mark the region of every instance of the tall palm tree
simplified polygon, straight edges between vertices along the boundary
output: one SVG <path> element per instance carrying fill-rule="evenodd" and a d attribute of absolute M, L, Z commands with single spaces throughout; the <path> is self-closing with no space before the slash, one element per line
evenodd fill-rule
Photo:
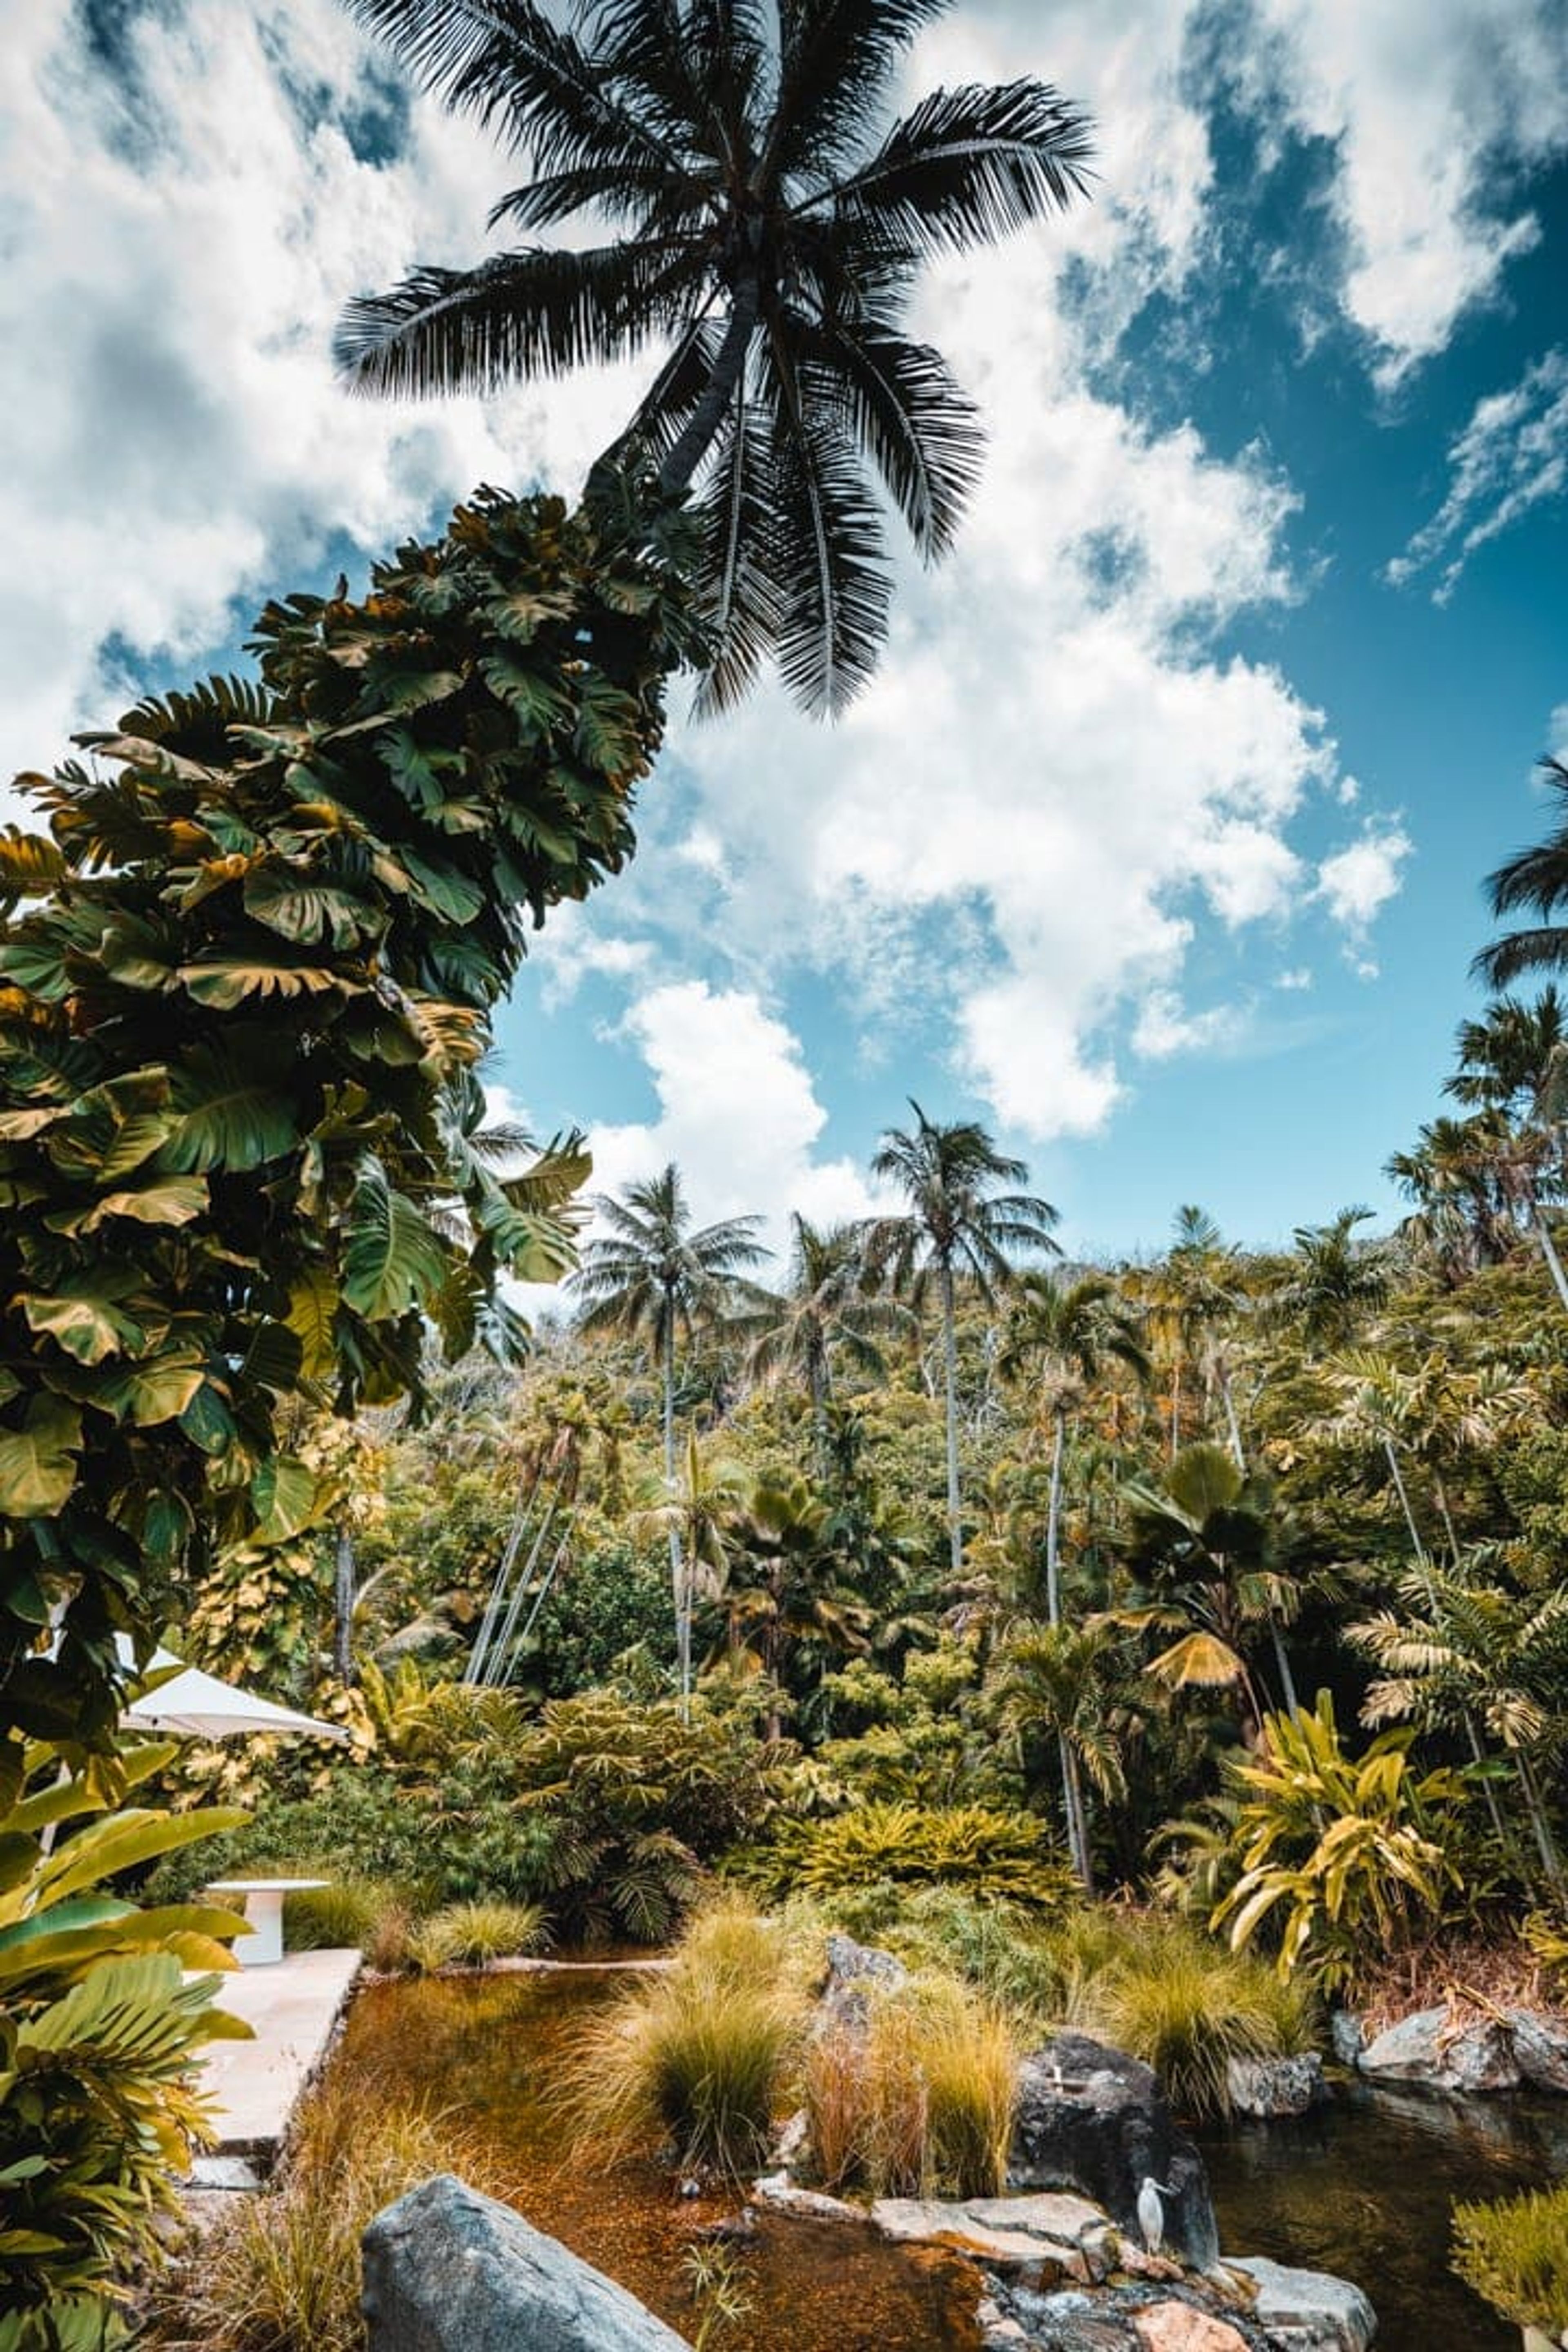
<path fill-rule="evenodd" d="M 1093 1893 L 1092 1862 L 1082 1781 L 1085 1774 L 1104 1800 L 1114 1801 L 1126 1793 L 1126 1776 L 1110 1672 L 1110 1645 L 1104 1629 L 1075 1628 L 1022 1621 L 1010 1630 L 1000 1654 L 997 1689 L 1001 1717 L 1020 1740 L 1040 1731 L 1055 1734 L 1061 1765 L 1069 1856 L 1085 1894 Z"/>
<path fill-rule="evenodd" d="M 833 1392 L 833 1358 L 839 1352 L 859 1370 L 875 1377 L 885 1371 L 885 1360 L 878 1341 L 910 1319 L 898 1303 L 868 1290 L 864 1227 L 851 1223 L 819 1229 L 795 1212 L 788 1286 L 781 1296 L 757 1291 L 740 1319 L 749 1340 L 747 1368 L 758 1379 L 795 1375 L 805 1383 L 810 1401 L 819 1471 L 826 1466 L 827 1412 Z"/>
<path fill-rule="evenodd" d="M 679 1169 L 671 1162 L 657 1176 L 628 1188 L 623 1199 L 599 1195 L 593 1205 L 608 1233 L 587 1244 L 571 1286 L 585 1303 L 582 1328 L 645 1337 L 661 1374 L 664 1478 L 673 1495 L 676 1478 L 674 1413 L 677 1339 L 690 1336 L 699 1321 L 716 1316 L 734 1278 L 768 1255 L 754 1236 L 763 1219 L 750 1214 L 694 1230 Z M 684 1608 L 680 1526 L 674 1517 L 668 1521 L 669 1560 L 678 1625 L 686 1628 L 681 1661 L 683 1695 L 689 1690 L 689 1610 Z"/>
<path fill-rule="evenodd" d="M 890 576 L 878 480 L 928 561 L 945 552 L 980 466 L 978 417 L 939 352 L 905 333 L 906 307 L 922 262 L 994 240 L 1082 193 L 1089 144 L 1084 113 L 1034 79 L 936 90 L 891 124 L 885 105 L 904 50 L 952 0 L 591 0 L 558 24 L 533 0 L 345 0 L 423 87 L 496 132 L 533 174 L 497 201 L 489 219 L 525 236 L 583 219 L 599 241 L 577 247 L 526 242 L 466 270 L 418 268 L 391 291 L 352 302 L 338 331 L 338 361 L 354 389 L 391 394 L 493 390 L 509 380 L 626 359 L 655 341 L 665 352 L 614 454 L 655 466 L 666 492 L 681 493 L 706 468 L 700 509 L 717 657 L 703 691 L 712 708 L 735 700 L 772 655 L 798 701 L 816 713 L 839 711 L 869 673 L 885 635 Z"/>
<path fill-rule="evenodd" d="M 1544 1198 L 1561 1198 L 1564 1188 L 1563 1126 L 1568 1105 L 1568 1024 L 1556 986 L 1548 985 L 1532 1004 L 1505 995 L 1488 1007 L 1481 1020 L 1462 1023 L 1457 1036 L 1459 1066 L 1445 1084 L 1445 1091 L 1493 1123 L 1502 1123 L 1491 1152 L 1499 1189 L 1538 1243 L 1563 1307 L 1568 1309 L 1568 1279 L 1542 1206 Z"/>
<path fill-rule="evenodd" d="M 1058 1252 L 1052 1234 L 1058 1212 L 1042 1198 L 996 1188 L 1027 1181 L 1026 1163 L 1000 1154 L 990 1133 L 977 1122 L 936 1123 L 910 1098 L 917 1124 L 911 1130 L 887 1129 L 871 1161 L 872 1174 L 899 1186 L 909 1204 L 908 1213 L 877 1220 L 868 1239 L 870 1263 L 887 1272 L 896 1295 L 907 1292 L 918 1312 L 934 1282 L 940 1298 L 943 1332 L 948 1520 L 951 1567 L 955 1579 L 963 1567 L 957 1412 L 956 1285 L 960 1272 L 972 1280 L 987 1304 L 1014 1274 L 1011 1251 Z"/>
<path fill-rule="evenodd" d="M 1152 1369 L 1132 1314 L 1108 1276 L 1092 1274 L 1065 1286 L 1045 1272 L 1026 1274 L 1018 1286 L 1002 1352 L 1001 1368 L 1005 1374 L 1037 1370 L 1052 1424 L 1052 1449 L 1047 1529 L 1047 1609 L 1049 1626 L 1060 1624 L 1059 1536 L 1063 1461 L 1069 1416 L 1110 1362 L 1123 1366 L 1143 1383 Z"/>
<path fill-rule="evenodd" d="M 1235 1428 L 1234 1402 L 1219 1345 L 1220 1327 L 1244 1305 L 1236 1253 L 1207 1213 L 1195 1204 L 1184 1204 L 1174 1214 L 1172 1244 L 1163 1261 L 1149 1271 L 1142 1280 L 1150 1328 L 1171 1369 L 1170 1456 L 1173 1460 L 1181 1446 L 1183 1375 L 1188 1360 L 1197 1354 L 1216 1373 L 1228 1420 Z"/>
<path fill-rule="evenodd" d="M 1341 1349 L 1351 1343 L 1363 1321 L 1386 1300 L 1391 1282 L 1384 1251 L 1356 1235 L 1356 1227 L 1373 1216 L 1369 1208 L 1345 1207 L 1326 1225 L 1296 1227 L 1294 1261 L 1268 1304 L 1272 1316 L 1295 1324 L 1311 1351 Z"/>
<path fill-rule="evenodd" d="M 668 1473 L 657 1495 L 637 1516 L 639 1524 L 651 1528 L 663 1528 L 668 1535 L 677 1636 L 678 1676 L 683 1712 L 689 1709 L 692 1683 L 692 1630 L 698 1599 L 714 1600 L 723 1586 L 730 1558 L 728 1528 L 744 1494 L 742 1474 L 733 1465 L 704 1454 L 694 1429 L 689 1429 L 679 1477 Z"/>
<path fill-rule="evenodd" d="M 1543 780 L 1560 802 L 1556 822 L 1545 840 L 1514 855 L 1488 877 L 1487 889 L 1493 914 L 1500 917 L 1531 909 L 1542 919 L 1538 924 L 1506 932 L 1488 944 L 1474 959 L 1471 970 L 1492 989 L 1504 990 L 1527 971 L 1568 969 L 1568 927 L 1553 919 L 1568 908 L 1568 761 L 1550 757 L 1540 762 Z"/>

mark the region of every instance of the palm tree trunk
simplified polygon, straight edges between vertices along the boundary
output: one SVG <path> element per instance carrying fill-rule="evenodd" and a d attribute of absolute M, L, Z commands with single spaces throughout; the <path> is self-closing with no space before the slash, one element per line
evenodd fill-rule
<path fill-rule="evenodd" d="M 1417 1561 L 1424 1566 L 1426 1561 L 1426 1549 L 1415 1521 L 1407 1491 L 1398 1464 L 1396 1454 L 1391 1439 L 1384 1437 L 1383 1441 L 1384 1452 L 1401 1506 Z"/>
<path fill-rule="evenodd" d="M 1436 1617 L 1436 1592 L 1430 1573 L 1426 1551 L 1415 1521 L 1409 1497 L 1398 1464 L 1392 1440 L 1386 1437 L 1383 1441 L 1384 1454 L 1400 1501 L 1419 1570 L 1424 1575 L 1433 1612 Z M 1483 1795 L 1495 1833 L 1503 1846 L 1509 1843 L 1495 1793 L 1489 1780 L 1482 1780 Z M 1472 1713 L 1467 1708 L 1461 1711 L 1461 1721 L 1474 1762 L 1479 1766 L 1484 1760 L 1484 1751 Z"/>
<path fill-rule="evenodd" d="M 1568 1311 L 1568 1280 L 1545 1220 L 1537 1205 L 1532 1201 L 1530 1205 L 1531 1221 L 1563 1308 Z"/>
<path fill-rule="evenodd" d="M 689 1713 L 691 1677 L 690 1615 L 684 1575 L 680 1531 L 672 1511 L 668 1530 L 669 1563 L 677 1638 L 678 1675 L 683 1716 Z M 663 1402 L 662 1406 L 665 1484 L 672 1507 L 675 1499 L 674 1386 L 674 1315 L 667 1312 L 662 1349 Z"/>
<path fill-rule="evenodd" d="M 355 1555 L 352 1534 L 346 1523 L 339 1527 L 334 1556 L 333 1671 L 337 1679 L 347 1685 L 353 1676 L 352 1636 L 355 1600 Z"/>
<path fill-rule="evenodd" d="M 1563 1886 L 1563 1864 L 1551 1829 L 1543 1801 L 1534 1773 L 1523 1750 L 1514 1751 L 1515 1763 L 1531 1827 L 1548 1882 L 1553 1894 L 1560 1894 Z"/>
<path fill-rule="evenodd" d="M 1064 1800 L 1070 1862 L 1086 1896 L 1094 1893 L 1086 1811 L 1077 1758 L 1065 1733 L 1058 1733 L 1064 1790 Z"/>
<path fill-rule="evenodd" d="M 1236 1467 L 1245 1475 L 1246 1465 L 1244 1451 L 1229 1375 L 1222 1369 L 1217 1374 L 1226 1422 L 1229 1444 Z"/>
<path fill-rule="evenodd" d="M 1060 1622 L 1059 1570 L 1058 1556 L 1061 1484 L 1065 1437 L 1065 1414 L 1058 1409 L 1054 1415 L 1054 1436 L 1047 1517 L 1047 1622 L 1054 1627 Z"/>
<path fill-rule="evenodd" d="M 659 488 L 671 496 L 687 490 L 720 428 L 726 411 L 743 373 L 748 351 L 759 320 L 760 283 L 755 271 L 742 276 L 734 289 L 730 315 L 712 373 L 692 414 L 665 457 L 659 470 Z"/>
<path fill-rule="evenodd" d="M 962 1513 L 957 1421 L 957 1360 L 955 1292 L 952 1264 L 944 1263 L 942 1269 L 945 1391 L 947 1493 L 951 1570 L 955 1581 L 963 1573 Z"/>
<path fill-rule="evenodd" d="M 1179 1353 L 1173 1361 L 1173 1370 L 1171 1409 L 1170 1457 L 1174 1462 L 1179 1450 L 1180 1439 L 1180 1401 L 1182 1363 Z"/>

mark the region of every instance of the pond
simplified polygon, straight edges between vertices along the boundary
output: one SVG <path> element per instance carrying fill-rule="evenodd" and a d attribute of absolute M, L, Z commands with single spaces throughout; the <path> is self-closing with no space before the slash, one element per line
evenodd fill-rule
<path fill-rule="evenodd" d="M 669 2172 L 647 2159 L 600 2165 L 591 2157 L 574 2161 L 563 2146 L 561 2115 L 549 2093 L 586 2012 L 620 1991 L 626 1980 L 610 1969 L 574 1969 L 555 1973 L 372 1984 L 356 1998 L 335 2066 L 364 2082 L 367 2091 L 455 2108 L 489 2144 L 515 2190 L 512 2200 L 530 2220 L 627 2288 L 680 2335 L 695 2337 L 702 2316 L 683 2263 L 704 2228 L 734 2213 L 743 2199 L 732 2189 L 683 2198 Z M 953 2258 L 890 2248 L 867 2231 L 763 2214 L 742 2271 L 746 2314 L 714 2332 L 714 2352 L 976 2352 L 976 2273 Z"/>
<path fill-rule="evenodd" d="M 1352 2084 L 1342 2087 L 1331 2105 L 1296 2121 L 1209 2129 L 1197 2136 L 1209 2171 L 1224 2249 L 1336 2273 L 1361 2284 L 1380 2315 L 1377 2352 L 1517 2352 L 1521 2332 L 1499 2317 L 1447 2268 L 1452 2203 L 1491 2197 L 1545 2185 L 1568 2171 L 1568 2101 L 1508 2099 L 1458 2103 Z"/>
<path fill-rule="evenodd" d="M 1351 2085 L 1330 2106 L 1298 2121 L 1201 2132 L 1225 2249 L 1337 2273 L 1363 2286 L 1380 2315 L 1379 2352 L 1518 2352 L 1519 2332 L 1498 2319 L 1447 2267 L 1451 2203 L 1542 2185 L 1568 2172 L 1568 2101 L 1447 2102 Z M 684 2260 L 704 2228 L 736 2211 L 734 2192 L 682 2198 L 669 2173 L 649 2159 L 604 2165 L 570 2158 L 552 2089 L 585 2014 L 623 1990 L 625 1976 L 587 1967 L 549 1973 L 372 1984 L 356 1999 L 337 2064 L 377 2093 L 456 2108 L 489 2142 L 527 2217 L 632 2291 L 680 2335 L 695 2336 L 701 2319 Z M 742 2271 L 747 2314 L 714 2334 L 715 2352 L 973 2352 L 976 2275 L 958 2261 L 885 2246 L 868 2233 L 763 2214 Z"/>

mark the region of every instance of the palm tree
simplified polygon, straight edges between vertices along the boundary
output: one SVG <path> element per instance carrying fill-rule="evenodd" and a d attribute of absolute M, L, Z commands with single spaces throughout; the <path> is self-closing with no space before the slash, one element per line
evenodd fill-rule
<path fill-rule="evenodd" d="M 1462 1023 L 1457 1039 L 1460 1066 L 1444 1087 L 1453 1097 L 1502 1127 L 1492 1141 L 1491 1157 L 1498 1190 L 1538 1241 L 1561 1303 L 1568 1309 L 1568 1280 L 1541 1204 L 1544 1194 L 1560 1197 L 1563 1189 L 1563 1118 L 1568 1101 L 1568 1030 L 1557 988 L 1549 984 L 1531 1005 L 1505 995 L 1488 1007 L 1481 1020 Z"/>
<path fill-rule="evenodd" d="M 771 1740 L 782 1733 L 776 1688 L 801 1653 L 812 1654 L 818 1664 L 867 1652 L 874 1615 L 840 1580 L 842 1559 L 835 1542 L 831 1510 L 805 1480 L 796 1477 L 784 1484 L 762 1480 L 747 1494 L 727 1525 L 727 1575 L 715 1601 L 723 1620 L 723 1649 L 731 1661 L 744 1661 L 773 1686 L 764 1732 Z"/>
<path fill-rule="evenodd" d="M 739 698 L 772 654 L 795 698 L 814 713 L 839 712 L 869 673 L 885 635 L 890 582 L 879 480 L 928 561 L 946 551 L 978 469 L 982 442 L 976 414 L 939 352 L 903 331 L 909 299 L 922 262 L 993 240 L 1067 204 L 1085 188 L 1089 128 L 1083 112 L 1036 79 L 937 90 L 886 128 L 885 102 L 903 51 L 952 0 L 595 0 L 557 25 L 534 0 L 345 0 L 423 87 L 499 134 L 534 175 L 497 200 L 489 219 L 526 236 L 586 217 L 603 241 L 578 247 L 525 243 L 466 270 L 419 268 L 389 292 L 353 301 L 340 324 L 336 355 L 352 387 L 391 395 L 493 391 L 507 381 L 626 359 L 656 341 L 666 352 L 613 455 L 656 467 L 662 489 L 678 495 L 708 469 L 699 510 L 716 656 L 703 692 L 715 709 Z"/>
<path fill-rule="evenodd" d="M 1122 1490 L 1130 1516 L 1124 1553 L 1129 1566 L 1152 1596 L 1143 1606 L 1112 1613 L 1111 1622 L 1173 1628 L 1180 1636 L 1150 1663 L 1149 1673 L 1173 1690 L 1190 1687 L 1234 1688 L 1240 1696 L 1245 1728 L 1256 1739 L 1263 1713 L 1245 1649 L 1252 1628 L 1260 1624 L 1273 1628 L 1293 1601 L 1292 1587 L 1276 1567 L 1271 1492 L 1266 1481 L 1243 1473 L 1226 1448 L 1199 1442 L 1182 1449 L 1158 1488 L 1135 1481 Z"/>
<path fill-rule="evenodd" d="M 1172 1244 L 1163 1262 L 1142 1278 L 1149 1325 L 1170 1365 L 1172 1376 L 1169 1450 L 1173 1461 L 1181 1444 L 1182 1374 L 1192 1355 L 1203 1354 L 1218 1383 L 1239 1457 L 1239 1441 L 1229 1380 L 1218 1345 L 1218 1329 L 1244 1303 L 1235 1250 L 1225 1242 L 1217 1225 L 1200 1206 L 1185 1203 L 1175 1212 Z"/>
<path fill-rule="evenodd" d="M 803 1380 L 810 1399 L 819 1471 L 826 1467 L 827 1414 L 833 1393 L 833 1357 L 841 1352 L 858 1370 L 877 1378 L 886 1370 L 878 1339 L 910 1321 L 907 1312 L 893 1300 L 868 1293 L 864 1226 L 847 1223 L 819 1230 L 796 1212 L 791 1218 L 793 1235 L 788 1288 L 782 1296 L 757 1291 L 739 1322 L 750 1339 L 746 1368 L 754 1378 L 766 1379 L 793 1375 Z"/>
<path fill-rule="evenodd" d="M 1550 756 L 1539 764 L 1547 787 L 1558 796 L 1560 808 L 1556 824 L 1544 841 L 1514 855 L 1488 877 L 1487 888 L 1493 914 L 1500 917 L 1531 908 L 1541 919 L 1540 924 L 1508 932 L 1489 943 L 1473 960 L 1472 971 L 1493 990 L 1504 990 L 1526 971 L 1568 969 L 1568 927 L 1552 919 L 1568 905 L 1568 762 Z"/>
<path fill-rule="evenodd" d="M 629 1187 L 623 1200 L 600 1195 L 593 1204 L 609 1233 L 587 1244 L 571 1286 L 586 1303 L 581 1324 L 587 1330 L 612 1330 L 646 1338 L 661 1375 L 664 1471 L 667 1486 L 673 1495 L 676 1475 L 674 1421 L 676 1346 L 678 1335 L 689 1339 L 698 1321 L 715 1316 L 733 1278 L 768 1255 L 753 1237 L 762 1219 L 745 1215 L 694 1231 L 679 1171 L 670 1162 L 658 1176 Z M 682 1696 L 689 1692 L 689 1613 L 682 1608 L 683 1576 L 679 1523 L 668 1522 L 669 1560 L 679 1633 L 685 1626 L 681 1654 Z"/>
<path fill-rule="evenodd" d="M 1020 1740 L 1039 1730 L 1056 1734 L 1063 1780 L 1064 1803 L 1070 1859 L 1085 1894 L 1093 1894 L 1093 1874 L 1082 1780 L 1086 1774 L 1102 1798 L 1112 1801 L 1126 1794 L 1126 1779 L 1121 1746 L 1114 1728 L 1113 1696 L 1108 1671 L 1110 1647 L 1104 1631 L 1022 1622 L 1010 1630 L 1001 1652 L 998 1693 L 1002 1718 Z"/>
<path fill-rule="evenodd" d="M 1150 1378 L 1151 1362 L 1139 1337 L 1133 1317 L 1109 1277 L 1093 1274 L 1064 1286 L 1044 1272 L 1026 1275 L 1019 1284 L 1000 1361 L 1005 1374 L 1037 1366 L 1053 1430 L 1047 1532 L 1047 1609 L 1049 1626 L 1060 1624 L 1059 1536 L 1063 1459 L 1069 1416 L 1110 1361 L 1124 1366 L 1142 1383 Z"/>
<path fill-rule="evenodd" d="M 957 1425 L 956 1281 L 962 1270 L 989 1305 L 1012 1275 L 1011 1250 L 1058 1251 L 1051 1234 L 1058 1213 L 1047 1201 L 1020 1192 L 997 1192 L 998 1185 L 1022 1185 L 1027 1178 L 1026 1163 L 999 1154 L 989 1132 L 976 1122 L 935 1123 L 911 1097 L 916 1124 L 912 1130 L 887 1129 L 870 1163 L 874 1176 L 897 1184 L 910 1204 L 908 1214 L 878 1219 L 868 1237 L 868 1262 L 888 1273 L 895 1293 L 908 1293 L 918 1313 L 934 1280 L 941 1302 L 943 1332 L 948 1523 L 952 1572 L 958 1578 L 963 1569 L 962 1505 Z"/>
<path fill-rule="evenodd" d="M 1384 1251 L 1357 1237 L 1354 1229 L 1372 1216 L 1372 1210 L 1353 1205 L 1342 1210 L 1328 1224 L 1294 1229 L 1295 1258 L 1284 1280 L 1268 1302 L 1270 1314 L 1295 1324 L 1310 1351 L 1334 1350 L 1349 1346 L 1363 1318 L 1385 1302 L 1390 1286 Z"/>
<path fill-rule="evenodd" d="M 683 1711 L 689 1709 L 692 1677 L 692 1624 L 700 1587 L 706 1599 L 714 1599 L 722 1588 L 731 1555 L 727 1529 L 744 1492 L 741 1474 L 731 1464 L 709 1457 L 700 1447 L 695 1431 L 689 1429 L 680 1478 L 668 1472 L 658 1495 L 637 1516 L 642 1526 L 665 1528 L 669 1538 L 677 1633 L 679 1679 Z"/>

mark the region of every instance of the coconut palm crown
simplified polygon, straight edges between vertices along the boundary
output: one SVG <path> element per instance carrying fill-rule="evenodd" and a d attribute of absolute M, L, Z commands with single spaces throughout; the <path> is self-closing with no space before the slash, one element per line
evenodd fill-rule
<path fill-rule="evenodd" d="M 672 495 L 705 474 L 700 505 L 715 658 L 702 692 L 710 709 L 734 701 L 772 656 L 796 700 L 816 715 L 839 712 L 870 672 L 886 633 L 890 582 L 879 480 L 927 561 L 946 551 L 979 466 L 979 420 L 940 352 L 904 331 L 916 271 L 930 257 L 991 241 L 1068 203 L 1085 187 L 1089 125 L 1083 112 L 1035 79 L 937 89 L 889 125 L 886 102 L 904 50 L 950 0 L 596 0 L 557 24 L 535 0 L 344 0 L 424 88 L 495 132 L 531 172 L 492 206 L 489 224 L 528 236 L 582 219 L 601 241 L 577 247 L 523 242 L 466 270 L 421 267 L 389 291 L 352 301 L 339 327 L 336 357 L 353 389 L 392 395 L 493 391 L 511 380 L 625 360 L 654 341 L 665 353 L 615 453 L 652 466 Z"/>

